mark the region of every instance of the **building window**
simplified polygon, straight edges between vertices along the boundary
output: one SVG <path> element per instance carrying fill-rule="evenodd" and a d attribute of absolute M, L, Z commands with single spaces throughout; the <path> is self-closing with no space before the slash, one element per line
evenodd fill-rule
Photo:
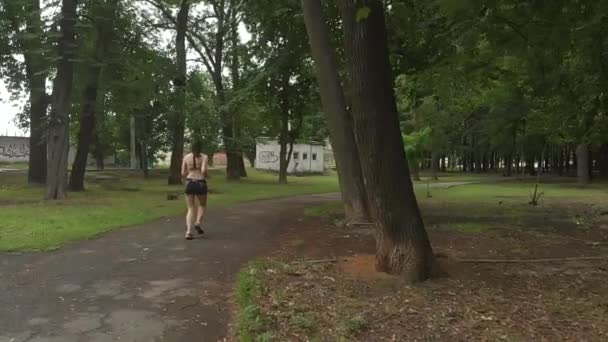
<path fill-rule="evenodd" d="M 303 153 L 303 160 L 307 160 L 308 156 L 308 154 L 307 153 Z"/>
<path fill-rule="evenodd" d="M 299 158 L 299 154 L 298 152 L 294 152 L 293 155 L 294 160 L 298 160 Z"/>
<path fill-rule="evenodd" d="M 317 160 L 317 155 L 318 154 L 314 153 L 312 155 L 312 160 L 315 161 Z"/>

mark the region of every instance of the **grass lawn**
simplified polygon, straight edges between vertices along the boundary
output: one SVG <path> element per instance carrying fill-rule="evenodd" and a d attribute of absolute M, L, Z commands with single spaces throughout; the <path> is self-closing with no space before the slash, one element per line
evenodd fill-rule
<path fill-rule="evenodd" d="M 608 334 L 608 260 L 584 261 L 501 263 L 476 263 L 469 259 L 518 260 L 588 257 L 608 257 L 608 185 L 599 183 L 582 189 L 569 179 L 550 180 L 539 189 L 544 193 L 537 207 L 528 205 L 534 184 L 531 180 L 473 184 L 448 188 L 431 188 L 431 197 L 427 198 L 425 184 L 416 184 L 416 193 L 434 250 L 446 256 L 437 260 L 450 276 L 414 286 L 404 283 L 400 278 L 374 272 L 375 241 L 372 228 L 345 228 L 335 226 L 342 216 L 341 203 L 331 203 L 306 209 L 279 239 L 277 249 L 267 261 L 249 264 L 241 273 L 235 291 L 239 306 L 236 316 L 236 335 L 243 341 L 267 340 L 280 341 L 498 341 L 605 341 Z"/>
<path fill-rule="evenodd" d="M 25 185 L 26 176 L 21 173 L 0 173 L 0 251 L 18 251 L 47 250 L 61 247 L 64 243 L 89 238 L 101 233 L 118 228 L 142 223 L 162 217 L 178 215 L 184 212 L 184 200 L 168 201 L 166 195 L 170 192 L 181 193 L 183 186 L 170 187 L 166 185 L 166 177 L 158 173 L 148 180 L 144 180 L 138 175 L 125 172 L 108 171 L 101 173 L 90 173 L 86 186 L 87 191 L 83 193 L 70 193 L 68 200 L 56 202 L 47 202 L 42 200 L 43 188 Z M 338 191 L 337 179 L 334 175 L 302 177 L 290 177 L 288 186 L 276 184 L 276 175 L 249 170 L 249 177 L 239 182 L 227 182 L 222 172 L 214 170 L 209 181 L 211 192 L 209 202 L 210 208 L 225 206 L 245 201 L 286 196 L 333 192 Z"/>
<path fill-rule="evenodd" d="M 22 170 L 26 170 L 28 167 L 28 163 L 24 162 L 18 162 L 14 163 L 10 162 L 0 162 L 0 169 L 5 169 Z"/>

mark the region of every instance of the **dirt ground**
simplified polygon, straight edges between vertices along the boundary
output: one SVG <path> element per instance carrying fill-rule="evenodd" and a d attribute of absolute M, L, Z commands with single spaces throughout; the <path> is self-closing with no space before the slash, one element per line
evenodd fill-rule
<path fill-rule="evenodd" d="M 600 206 L 590 206 L 582 202 L 554 203 L 549 207 L 530 208 L 526 206 L 508 205 L 504 210 L 463 204 L 442 205 L 422 202 L 422 209 L 435 252 L 445 255 L 440 262 L 450 276 L 411 287 L 397 278 L 374 272 L 374 246 L 373 231 L 368 228 L 351 229 L 339 228 L 334 223 L 338 215 L 319 218 L 303 216 L 278 239 L 277 244 L 283 247 L 272 255 L 274 262 L 261 275 L 262 294 L 256 300 L 263 314 L 268 329 L 276 341 L 604 341 L 608 340 L 608 260 L 577 260 L 557 262 L 487 263 L 460 262 L 459 259 L 502 259 L 517 260 L 608 256 L 608 213 Z"/>

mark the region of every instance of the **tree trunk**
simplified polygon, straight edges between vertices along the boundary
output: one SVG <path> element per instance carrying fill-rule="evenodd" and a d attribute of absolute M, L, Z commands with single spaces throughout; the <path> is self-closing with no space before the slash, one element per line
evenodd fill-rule
<path fill-rule="evenodd" d="M 132 170 L 136 170 L 138 168 L 137 164 L 137 157 L 136 134 L 136 129 L 135 114 L 131 113 L 129 122 L 130 124 L 130 166 Z"/>
<path fill-rule="evenodd" d="M 103 156 L 96 156 L 96 167 L 98 171 L 101 171 L 105 169 L 105 165 Z"/>
<path fill-rule="evenodd" d="M 431 176 L 433 180 L 438 180 L 439 159 L 439 154 L 436 152 L 432 152 L 431 157 Z"/>
<path fill-rule="evenodd" d="M 285 99 L 282 100 L 282 104 L 283 102 L 280 122 L 281 126 L 281 130 L 279 138 L 280 149 L 279 158 L 279 180 L 278 180 L 280 184 L 285 184 L 287 183 L 288 157 L 287 146 L 289 138 L 289 113 L 285 105 Z M 282 93 L 286 92 L 285 88 L 283 88 Z"/>
<path fill-rule="evenodd" d="M 62 0 L 60 24 L 60 36 L 58 48 L 60 58 L 57 69 L 57 73 L 53 85 L 53 104 L 49 120 L 46 199 L 53 200 L 64 199 L 66 195 L 69 140 L 69 115 L 70 111 L 74 69 L 73 62 L 76 44 L 75 33 L 75 27 L 77 19 L 76 12 L 77 0 Z"/>
<path fill-rule="evenodd" d="M 378 0 L 343 0 L 343 17 L 347 55 L 352 56 L 349 65 L 352 79 L 353 119 L 360 156 L 371 212 L 376 228 L 376 266 L 379 271 L 401 275 L 413 282 L 423 281 L 429 278 L 434 264 L 433 252 L 421 216 L 414 192 L 400 130 L 392 79 L 392 71 L 390 65 L 383 2 Z M 362 20 L 358 20 L 358 10 L 362 8 L 370 8 L 369 15 Z"/>
<path fill-rule="evenodd" d="M 347 109 L 345 97 L 339 75 L 337 58 L 331 40 L 329 31 L 324 19 L 321 0 L 302 0 L 301 2 L 312 54 L 315 64 L 322 103 L 329 130 L 332 147 L 334 154 L 346 217 L 347 221 L 369 221 L 369 207 L 366 196 L 358 150 L 353 132 L 352 119 Z"/>
<path fill-rule="evenodd" d="M 232 87 L 232 94 L 234 97 L 240 88 L 240 70 L 239 41 L 238 21 L 235 16 L 239 13 L 235 11 L 231 14 L 235 15 L 230 19 L 231 23 L 231 30 L 232 58 L 231 65 Z M 243 153 L 243 149 L 240 143 L 237 141 L 236 148 L 237 149 L 236 154 L 238 154 L 237 165 L 239 176 L 243 178 L 247 177 L 247 173 L 244 162 Z M 232 120 L 234 135 L 237 140 L 241 138 L 238 109 L 232 115 Z"/>
<path fill-rule="evenodd" d="M 526 165 L 525 169 L 527 174 L 532 176 L 535 175 L 535 169 L 534 165 L 535 159 L 533 156 L 528 156 L 526 159 Z"/>
<path fill-rule="evenodd" d="M 149 164 L 147 154 L 147 145 L 145 140 L 141 140 L 140 143 L 140 155 L 141 167 L 143 172 L 144 178 L 149 178 Z"/>
<path fill-rule="evenodd" d="M 600 177 L 604 179 L 608 179 L 608 143 L 604 143 L 601 147 L 599 152 L 599 156 L 598 160 Z"/>
<path fill-rule="evenodd" d="M 589 148 L 587 144 L 579 144 L 576 149 L 577 163 L 577 175 L 578 181 L 581 186 L 585 186 L 590 182 L 589 173 Z"/>
<path fill-rule="evenodd" d="M 173 185 L 181 184 L 181 168 L 184 146 L 185 122 L 186 98 L 186 83 L 187 73 L 186 50 L 185 44 L 190 6 L 190 0 L 182 0 L 179 11 L 177 15 L 176 36 L 176 56 L 177 74 L 174 81 L 175 90 L 177 94 L 177 101 L 175 114 L 172 123 L 172 151 L 170 169 L 170 175 L 168 179 L 168 184 Z"/>
<path fill-rule="evenodd" d="M 90 148 L 94 135 L 96 120 L 96 112 L 100 77 L 105 57 L 105 53 L 111 38 L 111 31 L 113 20 L 113 11 L 112 15 L 104 19 L 102 23 L 96 23 L 96 31 L 97 35 L 95 49 L 93 59 L 87 70 L 87 79 L 83 93 L 83 106 L 81 111 L 76 156 L 72 166 L 69 184 L 69 189 L 73 191 L 84 191 L 84 180 Z"/>
<path fill-rule="evenodd" d="M 29 83 L 30 113 L 29 117 L 30 121 L 30 130 L 28 172 L 28 182 L 31 184 L 43 184 L 46 182 L 47 168 L 47 146 L 45 138 L 44 122 L 46 117 L 48 105 L 48 98 L 46 92 L 46 74 L 41 45 L 42 25 L 41 17 L 40 0 L 30 0 L 28 8 L 28 14 L 26 17 L 26 32 L 32 37 L 23 41 L 25 54 L 24 52 L 24 57 L 26 68 L 26 75 Z"/>
<path fill-rule="evenodd" d="M 572 155 L 570 147 L 567 147 L 565 152 L 564 165 L 565 170 L 566 174 L 570 174 L 571 164 L 572 159 Z"/>
<path fill-rule="evenodd" d="M 413 161 L 415 162 L 410 163 L 412 172 L 412 176 L 413 180 L 417 181 L 421 181 L 420 174 L 420 165 L 418 161 Z"/>
<path fill-rule="evenodd" d="M 247 173 L 244 161 L 244 158 L 242 153 L 239 153 L 238 158 L 238 160 L 240 177 L 245 178 L 247 177 Z"/>
<path fill-rule="evenodd" d="M 506 177 L 512 177 L 513 171 L 513 154 L 511 153 L 506 157 L 505 161 Z"/>

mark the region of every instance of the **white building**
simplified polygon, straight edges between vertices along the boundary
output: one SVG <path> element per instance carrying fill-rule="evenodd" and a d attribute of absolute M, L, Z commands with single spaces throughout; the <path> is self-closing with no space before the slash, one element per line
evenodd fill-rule
<path fill-rule="evenodd" d="M 325 147 L 323 143 L 309 142 L 294 144 L 292 156 L 286 172 L 290 174 L 321 173 L 325 171 L 324 153 Z M 264 139 L 258 139 L 256 143 L 256 157 L 255 168 L 259 170 L 276 171 L 278 172 L 280 167 L 280 145 L 276 140 Z"/>

